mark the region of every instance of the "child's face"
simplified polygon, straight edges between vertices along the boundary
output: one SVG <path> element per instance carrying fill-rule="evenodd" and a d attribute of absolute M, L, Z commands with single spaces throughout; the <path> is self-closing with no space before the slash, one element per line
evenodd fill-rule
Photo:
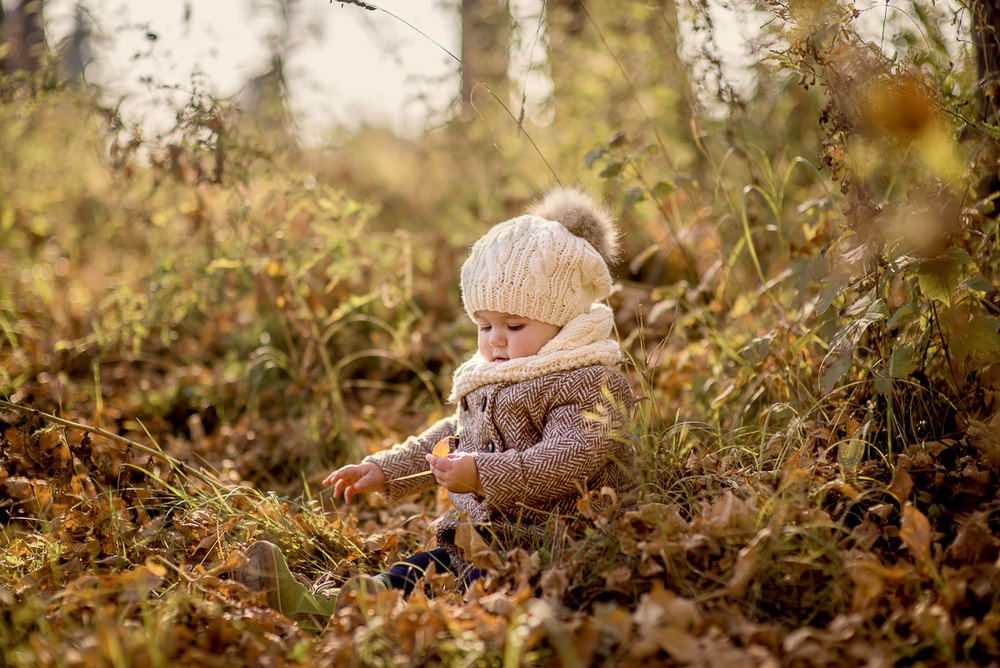
<path fill-rule="evenodd" d="M 534 355 L 560 331 L 561 327 L 527 318 L 491 311 L 477 311 L 474 315 L 474 319 L 479 327 L 478 342 L 479 352 L 485 360 L 499 362 Z"/>

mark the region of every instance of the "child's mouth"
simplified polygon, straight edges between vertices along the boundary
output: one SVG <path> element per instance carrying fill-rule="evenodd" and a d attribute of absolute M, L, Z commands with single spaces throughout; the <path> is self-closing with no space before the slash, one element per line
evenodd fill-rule
<path fill-rule="evenodd" d="M 504 357 L 494 357 L 494 362 L 501 362 L 508 361 L 508 358 Z"/>

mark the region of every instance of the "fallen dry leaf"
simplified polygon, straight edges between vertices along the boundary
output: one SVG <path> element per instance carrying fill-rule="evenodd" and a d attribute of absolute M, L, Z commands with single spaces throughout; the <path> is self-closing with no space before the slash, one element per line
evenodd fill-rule
<path fill-rule="evenodd" d="M 764 527 L 753 539 L 750 544 L 740 550 L 732 574 L 726 584 L 725 591 L 728 595 L 739 597 L 743 595 L 756 570 L 762 545 L 771 537 L 773 530 L 769 527 Z"/>
<path fill-rule="evenodd" d="M 931 566 L 931 531 L 930 524 L 926 516 L 907 501 L 903 508 L 900 530 L 900 538 L 906 545 L 920 565 L 926 569 Z"/>

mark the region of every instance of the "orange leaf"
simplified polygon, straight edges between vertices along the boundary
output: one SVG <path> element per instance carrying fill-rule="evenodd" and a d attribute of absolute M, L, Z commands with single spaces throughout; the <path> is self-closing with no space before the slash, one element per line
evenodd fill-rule
<path fill-rule="evenodd" d="M 434 456 L 441 457 L 446 457 L 451 451 L 451 444 L 452 436 L 448 436 L 438 441 L 434 446 L 431 452 Z"/>

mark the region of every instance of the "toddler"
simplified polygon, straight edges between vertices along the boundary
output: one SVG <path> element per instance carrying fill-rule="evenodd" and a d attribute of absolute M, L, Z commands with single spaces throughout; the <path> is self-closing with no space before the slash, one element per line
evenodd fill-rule
<path fill-rule="evenodd" d="M 628 381 L 615 367 L 622 357 L 613 335 L 613 311 L 602 303 L 613 287 L 608 267 L 617 254 L 617 234 L 610 215 L 579 189 L 554 189 L 526 214 L 496 225 L 475 243 L 461 271 L 462 298 L 468 315 L 478 326 L 478 353 L 455 370 L 449 401 L 457 405 L 456 413 L 394 447 L 332 472 L 323 482 L 349 502 L 357 493 L 382 492 L 393 501 L 441 485 L 458 512 L 442 519 L 436 531 L 436 548 L 416 554 L 377 576 L 360 576 L 340 591 L 398 588 L 408 594 L 432 562 L 439 571 L 454 572 L 462 589 L 484 574 L 467 560 L 455 540 L 460 515 L 466 515 L 486 541 L 499 553 L 536 542 L 553 517 L 579 517 L 577 503 L 583 493 L 610 487 L 625 505 L 635 490 L 635 467 L 627 421 L 634 399 Z M 329 615 L 338 604 L 310 594 L 289 575 L 277 547 L 264 542 L 251 545 L 243 579 L 252 588 L 269 590 L 269 602 L 287 615 L 304 612 Z M 435 445 L 451 436 L 452 451 L 443 457 L 433 453 Z"/>

